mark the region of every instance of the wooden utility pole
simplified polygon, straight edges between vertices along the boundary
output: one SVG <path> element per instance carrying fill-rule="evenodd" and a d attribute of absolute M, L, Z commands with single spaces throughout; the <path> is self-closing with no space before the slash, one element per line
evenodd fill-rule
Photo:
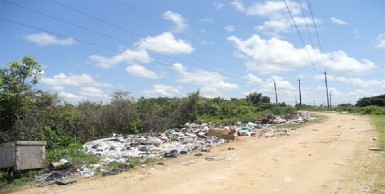
<path fill-rule="evenodd" d="M 301 84 L 300 79 L 298 79 L 299 87 L 299 101 L 300 99 L 299 105 L 302 106 L 302 102 L 301 91 Z"/>
<path fill-rule="evenodd" d="M 329 101 L 330 107 L 332 107 L 332 103 L 331 98 L 332 100 L 331 95 L 332 97 L 332 92 L 330 90 L 329 97 Z"/>
<path fill-rule="evenodd" d="M 278 101 L 276 87 L 276 82 L 274 82 L 275 98 L 276 100 L 276 106 L 278 103 Z"/>
<path fill-rule="evenodd" d="M 326 90 L 327 104 L 327 108 L 330 108 L 329 97 L 328 86 L 327 81 L 327 77 L 326 68 L 324 74 L 325 78 L 325 82 Z"/>

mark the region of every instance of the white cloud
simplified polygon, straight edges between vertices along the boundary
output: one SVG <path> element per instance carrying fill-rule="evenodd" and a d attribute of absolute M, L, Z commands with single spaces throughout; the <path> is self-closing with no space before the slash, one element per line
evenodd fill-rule
<path fill-rule="evenodd" d="M 25 35 L 24 38 L 25 39 L 36 44 L 40 46 L 55 45 L 68 46 L 72 46 L 76 42 L 73 38 L 69 37 L 68 37 L 64 39 L 60 39 L 55 36 L 49 34 L 45 32 L 44 32 L 37 34 L 33 34 Z"/>
<path fill-rule="evenodd" d="M 385 34 L 379 34 L 377 38 L 376 44 L 375 47 L 377 49 L 385 49 Z"/>
<path fill-rule="evenodd" d="M 229 25 L 225 27 L 224 30 L 228 32 L 234 32 L 235 31 L 235 27 L 233 25 Z"/>
<path fill-rule="evenodd" d="M 74 95 L 75 94 L 65 92 L 61 92 L 57 94 L 59 95 L 58 96 L 61 98 L 73 100 L 78 100 L 82 99 L 82 97 Z"/>
<path fill-rule="evenodd" d="M 171 11 L 167 11 L 163 14 L 163 18 L 167 20 L 169 20 L 175 23 L 176 27 L 175 25 L 172 29 L 173 32 L 182 32 L 188 26 L 184 18 L 178 13 L 176 13 Z"/>
<path fill-rule="evenodd" d="M 98 82 L 94 80 L 91 76 L 87 74 L 75 75 L 73 74 L 67 75 L 63 73 L 58 73 L 60 74 L 55 75 L 51 78 L 43 77 L 40 82 L 50 86 L 52 90 L 53 89 L 58 89 L 62 90 L 64 86 L 73 86 L 77 87 L 81 86 L 85 86 L 106 87 L 113 87 L 113 85 L 109 83 Z"/>
<path fill-rule="evenodd" d="M 214 3 L 213 6 L 218 10 L 222 9 L 224 6 L 224 4 L 220 3 Z"/>
<path fill-rule="evenodd" d="M 335 51 L 333 52 L 324 54 L 324 57 L 326 61 L 324 64 L 327 68 L 341 73 L 360 73 L 368 71 L 373 69 L 377 67 L 374 63 L 367 59 L 363 59 L 360 61 L 349 56 L 343 51 Z"/>
<path fill-rule="evenodd" d="M 146 96 L 151 97 L 160 96 L 171 97 L 175 97 L 180 92 L 178 87 L 171 86 L 167 85 L 160 84 L 155 84 L 151 90 L 145 90 L 144 92 Z"/>
<path fill-rule="evenodd" d="M 91 55 L 89 59 L 97 63 L 97 66 L 107 69 L 116 66 L 121 63 L 131 64 L 136 63 L 147 63 L 151 62 L 151 58 L 146 50 L 142 49 L 136 50 L 132 50 L 128 49 L 123 52 L 117 55 L 110 58 L 107 58 L 102 56 L 96 55 Z"/>
<path fill-rule="evenodd" d="M 204 91 L 211 91 L 209 92 L 218 91 L 218 92 L 215 93 L 219 93 L 219 89 L 232 90 L 238 89 L 238 85 L 234 83 L 226 82 L 225 79 L 227 79 L 219 74 L 220 73 L 215 72 L 211 72 L 198 69 L 190 72 L 186 70 L 182 64 L 177 63 L 173 65 L 173 69 L 179 73 L 179 77 L 177 80 L 178 82 L 185 83 L 195 84 L 201 86 L 202 86 L 202 95 L 206 96 L 205 95 Z"/>
<path fill-rule="evenodd" d="M 190 44 L 180 39 L 176 39 L 173 34 L 169 32 L 166 32 L 158 36 L 152 37 L 148 37 L 139 41 L 139 42 L 135 44 L 140 48 L 150 50 L 158 53 L 165 54 L 170 54 L 174 55 L 179 54 L 185 54 L 192 53 L 194 49 L 193 48 Z"/>
<path fill-rule="evenodd" d="M 100 97 L 104 96 L 104 92 L 101 90 L 97 88 L 93 87 L 81 87 L 81 89 L 80 94 L 87 97 Z"/>
<path fill-rule="evenodd" d="M 242 12 L 245 10 L 245 9 L 242 2 L 238 0 L 235 0 L 231 2 L 231 5 L 235 7 L 234 8 Z"/>
<path fill-rule="evenodd" d="M 272 76 L 269 78 L 265 80 L 263 80 L 251 74 L 250 73 L 247 77 L 248 81 L 249 79 L 249 84 L 253 83 L 253 88 L 258 87 L 259 89 L 246 92 L 243 92 L 245 96 L 253 92 L 263 93 L 261 94 L 270 98 L 271 103 L 275 103 L 274 81 L 276 84 L 277 94 L 279 103 L 283 102 L 291 104 L 294 104 L 294 95 L 298 95 L 297 90 L 290 82 L 279 76 Z"/>
<path fill-rule="evenodd" d="M 263 83 L 263 80 L 260 78 L 250 73 L 246 75 L 246 77 L 248 84 L 253 85 L 258 85 Z"/>
<path fill-rule="evenodd" d="M 363 59 L 360 61 L 349 56 L 343 51 L 336 51 L 322 54 L 318 49 L 314 49 L 308 45 L 304 48 L 296 48 L 289 42 L 275 38 L 264 40 L 259 35 L 254 35 L 248 39 L 242 40 L 234 36 L 227 37 L 229 41 L 234 43 L 237 50 L 238 56 L 244 58 L 247 69 L 257 71 L 261 73 L 272 73 L 292 70 L 297 67 L 312 65 L 307 54 L 306 49 L 311 53 L 312 49 L 315 52 L 318 60 L 325 59 L 325 63 L 321 63 L 329 69 L 337 72 L 346 73 L 360 73 L 374 69 L 377 66 L 369 60 Z M 312 61 L 316 64 L 316 58 L 312 56 Z"/>
<path fill-rule="evenodd" d="M 336 77 L 336 79 L 334 80 L 340 81 L 346 83 L 350 85 L 356 86 L 362 88 L 385 88 L 385 80 L 379 80 L 375 79 L 371 80 L 364 80 L 360 78 L 356 78 L 340 77 Z"/>
<path fill-rule="evenodd" d="M 337 24 L 340 25 L 347 25 L 348 23 L 347 22 L 334 17 L 332 17 L 330 18 L 332 22 Z"/>
<path fill-rule="evenodd" d="M 131 65 L 133 66 L 128 66 L 126 69 L 127 72 L 136 76 L 141 77 L 152 79 L 157 79 L 158 77 L 158 75 L 154 72 L 147 69 L 143 66 L 137 65 Z"/>
<path fill-rule="evenodd" d="M 263 73 L 270 73 L 274 72 L 287 71 L 295 67 L 305 66 L 309 61 L 305 49 L 301 48 L 298 49 L 288 42 L 275 38 L 268 40 L 263 39 L 257 35 L 253 35 L 252 37 L 246 40 L 241 40 L 234 36 L 228 37 L 228 40 L 234 43 L 240 56 L 247 60 L 246 65 L 249 70 L 256 70 Z"/>
<path fill-rule="evenodd" d="M 284 32 L 289 32 L 293 30 L 294 25 L 286 7 L 285 2 L 281 1 L 272 1 L 258 2 L 246 8 L 241 2 L 236 0 L 232 2 L 232 5 L 238 10 L 248 15 L 253 16 L 261 16 L 266 17 L 269 19 L 263 22 L 263 24 L 255 27 L 255 29 L 261 31 L 265 34 L 277 37 L 279 37 L 279 33 Z M 286 1 L 296 23 L 300 30 L 308 23 L 313 21 L 311 18 L 304 18 L 301 13 L 301 8 L 299 3 L 294 2 L 290 1 Z M 317 25 L 321 21 L 315 18 L 314 21 Z M 302 5 L 303 9 L 306 10 L 307 6 Z"/>
<path fill-rule="evenodd" d="M 200 22 L 207 23 L 212 23 L 215 21 L 211 18 L 207 17 L 204 18 L 199 20 Z"/>
<path fill-rule="evenodd" d="M 284 2 L 282 1 L 265 1 L 267 2 L 260 3 L 256 3 L 245 10 L 247 15 L 252 15 L 265 16 L 275 18 L 281 18 L 283 13 L 287 12 L 287 8 Z M 290 2 L 292 1 L 287 1 L 288 6 L 293 15 L 297 15 L 301 13 L 300 6 L 298 3 Z"/>
<path fill-rule="evenodd" d="M 214 45 L 214 43 L 209 41 L 204 40 L 199 43 L 206 46 L 210 46 Z"/>

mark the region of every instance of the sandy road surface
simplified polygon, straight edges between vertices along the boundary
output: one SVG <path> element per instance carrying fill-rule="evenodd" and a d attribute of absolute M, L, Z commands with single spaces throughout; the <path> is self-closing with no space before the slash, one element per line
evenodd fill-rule
<path fill-rule="evenodd" d="M 155 165 L 123 173 L 113 176 L 88 179 L 81 179 L 75 185 L 59 186 L 52 186 L 41 188 L 32 188 L 19 193 L 88 193 L 93 194 L 106 193 L 210 193 L 293 193 L 297 194 L 308 193 L 329 193 L 333 190 L 343 193 L 361 193 L 367 183 L 361 177 L 375 153 L 366 149 L 376 144 L 372 139 L 376 134 L 367 117 L 326 113 L 330 117 L 325 122 L 311 125 L 294 131 L 299 134 L 286 137 L 262 139 L 254 138 L 246 138 L 214 148 L 208 153 L 203 153 L 203 156 L 197 157 L 192 154 L 166 161 L 163 165 Z M 214 161 L 206 161 L 206 157 L 212 157 Z M 234 147 L 236 150 L 228 150 L 227 147 Z"/>

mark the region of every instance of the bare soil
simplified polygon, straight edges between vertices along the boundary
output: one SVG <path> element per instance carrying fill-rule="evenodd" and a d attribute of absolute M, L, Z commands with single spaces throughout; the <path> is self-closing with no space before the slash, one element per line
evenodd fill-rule
<path fill-rule="evenodd" d="M 323 122 L 309 125 L 292 131 L 295 135 L 273 138 L 241 138 L 236 141 L 213 148 L 208 154 L 204 152 L 202 156 L 196 156 L 192 153 L 179 158 L 165 161 L 163 165 L 154 165 L 142 167 L 112 176 L 86 179 L 78 179 L 78 183 L 72 185 L 62 186 L 55 185 L 41 188 L 35 187 L 20 191 L 18 193 L 86 193 L 94 194 L 105 193 L 201 193 L 283 193 L 287 194 L 313 193 L 361 193 L 371 191 L 374 179 L 367 170 L 378 164 L 379 152 L 369 151 L 368 148 L 375 146 L 376 133 L 371 124 L 368 117 L 333 113 L 325 113 L 329 118 Z M 235 150 L 227 150 L 232 146 Z"/>

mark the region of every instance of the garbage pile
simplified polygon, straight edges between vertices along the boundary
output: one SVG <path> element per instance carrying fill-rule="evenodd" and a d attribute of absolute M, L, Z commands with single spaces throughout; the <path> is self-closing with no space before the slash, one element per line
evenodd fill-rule
<path fill-rule="evenodd" d="M 256 123 L 249 122 L 245 124 L 238 122 L 230 126 L 217 126 L 212 124 L 202 123 L 204 124 L 187 123 L 179 128 L 173 128 L 161 133 L 130 135 L 123 136 L 114 134 L 113 137 L 88 142 L 83 145 L 87 153 L 99 155 L 101 165 L 106 165 L 112 162 L 125 163 L 130 158 L 144 158 L 165 157 L 174 158 L 178 157 L 182 154 L 186 154 L 194 150 L 216 146 L 235 139 L 239 136 L 253 136 L 266 138 L 271 137 L 290 135 L 289 130 L 279 129 L 275 129 L 275 125 L 285 123 L 300 123 L 305 122 L 312 116 L 307 112 L 302 112 L 295 115 L 286 115 L 285 117 L 273 116 L 268 116 L 263 120 Z"/>
<path fill-rule="evenodd" d="M 150 134 L 130 135 L 123 136 L 114 134 L 114 136 L 110 138 L 101 139 L 89 142 L 83 145 L 87 152 L 88 153 L 98 155 L 100 158 L 102 166 L 112 162 L 125 163 L 130 158 L 137 158 L 148 157 L 152 158 L 157 157 L 177 157 L 182 154 L 186 154 L 194 150 L 216 146 L 224 143 L 229 140 L 220 137 L 207 135 L 210 130 L 207 124 L 200 125 L 188 123 L 181 128 L 176 128 L 170 129 L 163 133 Z"/>

